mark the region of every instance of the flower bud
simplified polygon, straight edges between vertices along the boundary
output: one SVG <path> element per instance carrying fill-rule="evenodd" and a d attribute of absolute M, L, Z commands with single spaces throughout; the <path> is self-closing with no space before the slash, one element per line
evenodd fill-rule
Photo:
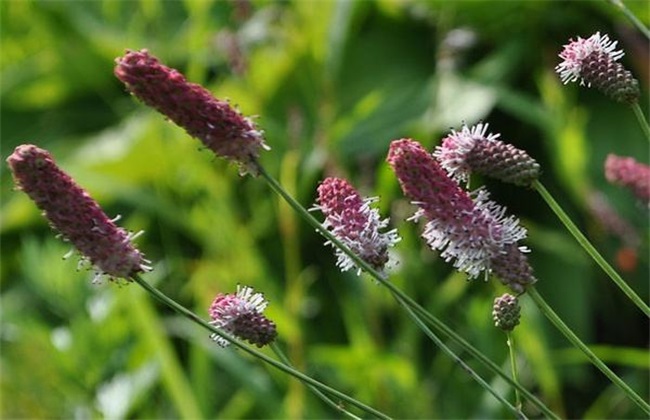
<path fill-rule="evenodd" d="M 520 309 L 518 298 L 507 293 L 499 297 L 495 298 L 493 306 L 492 316 L 496 327 L 501 329 L 506 332 L 511 331 L 519 324 L 520 318 Z"/>

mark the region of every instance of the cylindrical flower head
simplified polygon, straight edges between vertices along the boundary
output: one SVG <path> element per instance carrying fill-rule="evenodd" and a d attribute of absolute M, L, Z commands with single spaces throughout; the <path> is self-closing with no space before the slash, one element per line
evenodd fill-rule
<path fill-rule="evenodd" d="M 136 273 L 150 270 L 144 257 L 131 243 L 133 235 L 120 228 L 111 220 L 106 215 L 97 203 L 68 175 L 57 166 L 50 153 L 33 145 L 21 145 L 16 148 L 13 154 L 8 157 L 7 161 L 12 172 L 17 188 L 25 192 L 43 212 L 53 228 L 60 232 L 63 237 L 74 245 L 97 269 L 113 278 L 122 278 L 127 279 Z"/>
<path fill-rule="evenodd" d="M 369 198 L 363 199 L 360 195 L 346 180 L 338 178 L 326 178 L 318 188 L 317 205 L 313 208 L 321 211 L 325 217 L 323 226 L 329 230 L 344 244 L 349 247 L 352 251 L 376 270 L 383 271 L 389 260 L 388 248 L 394 246 L 400 239 L 395 229 L 385 232 L 379 232 L 388 226 L 388 219 L 381 220 L 378 210 L 369 207 L 377 199 Z M 337 264 L 343 272 L 355 266 L 360 274 L 361 270 L 350 257 L 329 241 L 325 244 L 330 244 L 334 247 L 338 259 Z"/>
<path fill-rule="evenodd" d="M 631 189 L 635 196 L 641 200 L 648 206 L 650 203 L 650 166 L 637 162 L 634 158 L 628 157 L 622 157 L 611 154 L 609 154 L 605 162 L 605 175 L 608 181 L 614 184 L 621 185 Z"/>
<path fill-rule="evenodd" d="M 208 148 L 219 156 L 239 163 L 242 173 L 256 173 L 254 162 L 259 156 L 260 149 L 269 149 L 264 142 L 262 132 L 258 130 L 250 119 L 244 117 L 227 102 L 215 98 L 208 90 L 197 84 L 188 82 L 181 73 L 160 63 L 158 59 L 144 49 L 139 51 L 129 51 L 122 57 L 116 59 L 115 75 L 123 82 L 131 93 L 147 105 L 151 106 L 188 132 L 192 136 L 197 138 Z"/>
<path fill-rule="evenodd" d="M 494 322 L 496 327 L 501 329 L 504 331 L 511 331 L 519 324 L 520 318 L 520 308 L 518 298 L 507 293 L 499 297 L 495 298 L 493 305 L 493 309 L 492 313 Z"/>
<path fill-rule="evenodd" d="M 236 294 L 218 294 L 209 308 L 209 312 L 211 319 L 211 324 L 241 339 L 246 340 L 257 347 L 261 347 L 272 342 L 277 336 L 276 324 L 262 314 L 268 305 L 262 293 L 254 293 L 253 289 L 246 286 L 242 287 L 238 286 Z M 222 347 L 227 347 L 230 343 L 225 339 L 217 334 L 212 334 L 211 338 Z"/>
<path fill-rule="evenodd" d="M 474 198 L 460 188 L 456 182 L 449 177 L 435 159 L 418 143 L 409 139 L 392 141 L 387 160 L 393 169 L 405 195 L 413 201 L 420 209 L 413 218 L 423 216 L 428 219 L 423 236 L 432 249 L 441 251 L 441 257 L 447 261 L 454 260 L 454 267 L 468 274 L 470 279 L 476 277 L 483 271 L 496 273 L 502 281 L 518 292 L 526 285 L 536 282 L 532 274 L 532 270 L 523 254 L 526 249 L 517 247 L 516 243 L 526 236 L 526 231 L 513 216 L 505 216 L 505 209 L 491 201 L 487 192 L 481 189 L 474 193 Z"/>
<path fill-rule="evenodd" d="M 559 55 L 564 61 L 556 66 L 556 70 L 564 84 L 580 80 L 581 85 L 594 86 L 608 96 L 618 102 L 631 104 L 637 102 L 640 95 L 638 81 L 618 61 L 624 54 L 623 50 L 615 51 L 617 42 L 609 39 L 608 35 L 602 35 L 598 32 L 586 39 L 580 37 L 575 41 L 571 40 L 569 44 L 565 45 L 563 50 Z"/>
<path fill-rule="evenodd" d="M 489 125 L 480 123 L 469 129 L 465 124 L 460 132 L 453 130 L 436 149 L 433 154 L 450 176 L 459 182 L 467 181 L 471 172 L 475 172 L 487 176 L 518 185 L 528 186 L 540 176 L 540 165 L 525 152 L 499 140 L 500 134 L 486 134 Z"/>
<path fill-rule="evenodd" d="M 528 261 L 526 254 L 529 250 L 525 247 L 519 247 L 515 244 L 511 243 L 504 246 L 503 252 L 494 256 L 490 260 L 490 268 L 503 284 L 507 285 L 511 290 L 518 294 L 524 293 L 527 287 L 537 282 L 537 280 L 533 273 L 533 270 Z"/>

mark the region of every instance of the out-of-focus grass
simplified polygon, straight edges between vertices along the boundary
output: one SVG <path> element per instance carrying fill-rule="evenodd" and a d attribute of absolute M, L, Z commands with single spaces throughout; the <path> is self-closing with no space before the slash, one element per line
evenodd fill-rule
<path fill-rule="evenodd" d="M 383 160 L 390 140 L 409 135 L 433 147 L 450 127 L 484 120 L 507 141 L 527 151 L 542 163 L 544 182 L 610 262 L 621 244 L 603 231 L 586 210 L 587 193 L 601 190 L 641 234 L 643 242 L 636 270 L 623 276 L 642 296 L 648 296 L 647 213 L 626 192 L 606 184 L 601 169 L 607 152 L 647 158 L 647 146 L 631 112 L 588 89 L 561 85 L 552 70 L 563 42 L 600 30 L 622 40 L 622 48 L 634 52 L 639 41 L 629 34 L 626 21 L 603 2 L 271 2 L 149 1 L 39 2 L 14 0 L 0 3 L 2 155 L 4 160 L 19 143 L 33 143 L 51 150 L 59 163 L 128 229 L 147 231 L 137 242 L 156 268 L 147 279 L 203 316 L 217 292 L 232 292 L 238 283 L 250 285 L 270 298 L 269 315 L 278 325 L 279 341 L 299 368 L 396 418 L 502 417 L 505 413 L 447 357 L 436 350 L 398 308 L 385 291 L 363 277 L 337 272 L 331 250 L 256 179 L 238 177 L 236 168 L 217 159 L 181 130 L 128 96 L 112 74 L 113 60 L 127 49 L 145 48 L 256 118 L 272 148 L 261 160 L 307 208 L 311 205 L 318 180 L 327 175 L 346 176 L 365 193 L 382 197 L 380 205 L 404 238 L 396 249 L 400 263 L 390 279 L 498 363 L 507 366 L 505 336 L 490 325 L 491 300 L 504 290 L 493 281 L 468 283 L 425 247 L 419 239 L 420 228 L 404 221 L 412 212 Z M 2 417 L 110 417 L 321 418 L 335 415 L 296 382 L 232 350 L 219 349 L 199 330 L 130 286 L 91 285 L 92 272 L 76 271 L 76 259 L 60 259 L 70 249 L 53 235 L 26 196 L 14 191 L 6 165 L 2 165 L 0 222 L 2 246 Z M 647 366 L 627 355 L 648 345 L 648 322 L 586 257 L 534 192 L 487 181 L 495 199 L 523 219 L 540 290 L 579 336 L 603 349 L 603 355 L 640 394 L 648 394 Z M 619 396 L 600 375 L 571 353 L 571 349 L 524 298 L 523 321 L 514 334 L 521 348 L 521 380 L 559 413 L 570 417 L 632 417 L 640 415 L 626 400 L 612 406 L 602 401 Z M 639 78 L 647 98 L 647 60 L 630 53 L 623 61 Z M 464 35 L 475 41 L 465 46 L 452 43 Z"/>

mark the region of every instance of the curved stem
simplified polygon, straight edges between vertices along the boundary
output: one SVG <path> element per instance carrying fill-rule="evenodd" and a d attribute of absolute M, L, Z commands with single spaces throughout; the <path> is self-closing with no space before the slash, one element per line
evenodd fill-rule
<path fill-rule="evenodd" d="M 456 363 L 471 377 L 480 384 L 483 388 L 489 392 L 500 402 L 513 413 L 516 417 L 524 419 L 526 418 L 520 410 L 510 404 L 505 398 L 500 395 L 483 379 L 449 348 L 445 345 L 443 341 L 432 332 L 420 319 L 409 305 L 398 296 L 394 296 L 401 306 L 405 309 L 407 313 L 412 319 L 428 337 Z"/>
<path fill-rule="evenodd" d="M 650 141 L 650 126 L 647 120 L 644 115 L 642 110 L 638 102 L 636 102 L 631 105 L 632 109 L 635 114 L 642 129 L 648 141 Z"/>
<path fill-rule="evenodd" d="M 650 405 L 646 402 L 638 395 L 621 379 L 616 375 L 581 341 L 550 307 L 539 293 L 534 286 L 527 288 L 527 293 L 533 300 L 541 311 L 570 342 L 584 353 L 593 365 L 601 371 L 647 414 L 650 414 Z"/>
<path fill-rule="evenodd" d="M 542 184 L 537 180 L 532 183 L 534 187 L 577 241 L 596 262 L 611 279 L 646 316 L 650 317 L 650 308 L 625 282 L 620 276 L 602 256 L 598 252 L 588 240 L 575 225 L 572 221 Z"/>
<path fill-rule="evenodd" d="M 498 366 L 451 329 L 443 322 L 432 315 L 407 295 L 391 283 L 386 280 L 384 276 L 371 267 L 334 236 L 315 219 L 307 210 L 282 188 L 280 184 L 267 172 L 263 166 L 257 163 L 256 172 L 263 177 L 273 191 L 280 195 L 290 206 L 321 234 L 349 256 L 360 268 L 370 275 L 382 285 L 390 290 L 394 297 L 398 297 L 409 305 L 419 316 L 428 321 L 428 323 L 454 341 L 492 371 L 525 395 L 527 399 L 543 412 L 547 417 L 556 419 L 560 418 L 537 398 L 503 372 Z"/>
<path fill-rule="evenodd" d="M 247 353 L 304 382 L 317 388 L 329 394 L 333 395 L 378 418 L 387 420 L 391 418 L 373 408 L 362 403 L 349 396 L 326 385 L 294 369 L 271 358 L 265 354 L 242 343 L 230 335 L 215 327 L 203 319 L 164 294 L 160 291 L 148 283 L 140 276 L 136 274 L 131 278 L 153 296 L 160 301 L 188 319 L 210 331 L 217 334 L 235 346 Z"/>
<path fill-rule="evenodd" d="M 342 405 L 337 403 L 331 399 L 317 388 L 309 384 L 305 384 L 311 391 L 328 405 L 337 411 L 341 413 L 350 418 L 357 420 L 361 420 L 362 419 L 346 410 Z M 277 344 L 274 342 L 270 344 L 273 351 L 284 364 L 288 366 L 292 365 L 287 357 Z"/>
<path fill-rule="evenodd" d="M 625 6 L 621 0 L 608 0 L 608 2 L 612 4 L 620 10 L 633 24 L 637 29 L 641 32 L 650 40 L 650 31 L 631 11 Z"/>
<path fill-rule="evenodd" d="M 513 381 L 518 382 L 518 372 L 516 360 L 516 353 L 514 341 L 514 337 L 511 330 L 506 332 L 507 339 L 507 343 L 509 350 L 511 368 Z M 522 407 L 521 397 L 517 388 L 514 389 L 515 395 L 516 406 L 520 411 Z"/>
<path fill-rule="evenodd" d="M 409 304 L 424 319 L 431 325 L 451 339 L 472 356 L 487 367 L 490 371 L 499 376 L 515 389 L 519 390 L 521 394 L 544 414 L 548 418 L 557 420 L 561 419 L 554 412 L 544 405 L 544 403 L 517 382 L 503 372 L 500 367 L 484 355 L 481 351 L 477 349 L 445 324 L 416 303 L 411 301 Z"/>

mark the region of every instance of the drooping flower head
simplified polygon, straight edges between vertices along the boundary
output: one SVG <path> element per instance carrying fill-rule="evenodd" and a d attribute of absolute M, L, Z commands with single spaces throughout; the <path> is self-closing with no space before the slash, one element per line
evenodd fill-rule
<path fill-rule="evenodd" d="M 646 205 L 650 205 L 650 166 L 637 162 L 634 158 L 617 156 L 613 154 L 609 154 L 605 162 L 605 175 L 608 181 L 614 184 L 625 186 L 631 190 L 637 198 L 643 201 Z"/>
<path fill-rule="evenodd" d="M 325 217 L 323 225 L 327 229 L 358 256 L 376 270 L 383 271 L 389 260 L 388 249 L 396 244 L 400 239 L 395 229 L 385 232 L 379 232 L 388 226 L 388 219 L 381 220 L 378 210 L 369 206 L 378 199 L 374 198 L 362 198 L 358 192 L 344 179 L 330 177 L 325 179 L 318 188 L 317 204 L 313 209 L 321 211 Z M 361 270 L 350 257 L 329 241 L 325 244 L 330 244 L 334 247 L 338 259 L 337 264 L 344 272 L 355 266 L 359 274 Z"/>
<path fill-rule="evenodd" d="M 197 138 L 208 148 L 219 156 L 239 163 L 242 173 L 256 173 L 254 160 L 259 157 L 260 149 L 267 149 L 262 133 L 249 118 L 243 116 L 227 102 L 215 98 L 208 90 L 197 84 L 188 82 L 181 73 L 160 63 L 158 59 L 145 49 L 138 51 L 128 51 L 125 55 L 116 59 L 115 75 L 123 82 L 131 93 L 147 105 L 151 106 L 188 132 L 192 136 Z"/>
<path fill-rule="evenodd" d="M 446 137 L 433 153 L 440 163 L 450 176 L 459 182 L 468 181 L 470 173 L 474 172 L 518 185 L 527 186 L 539 177 L 540 167 L 538 163 L 525 152 L 499 140 L 500 134 L 487 134 L 488 124 L 480 123 L 470 128 L 466 125 L 458 132 L 454 130 Z"/>
<path fill-rule="evenodd" d="M 511 331 L 519 324 L 520 318 L 520 311 L 521 309 L 517 297 L 506 293 L 501 296 L 494 299 L 492 315 L 496 327 L 501 329 L 504 331 Z"/>
<path fill-rule="evenodd" d="M 482 272 L 488 273 L 493 272 L 498 275 L 500 280 L 519 293 L 528 285 L 536 281 L 525 256 L 526 248 L 517 246 L 517 242 L 526 236 L 526 231 L 513 216 L 506 216 L 504 208 L 490 201 L 487 191 L 481 188 L 470 195 L 459 187 L 455 181 L 450 178 L 434 158 L 418 143 L 409 139 L 392 141 L 387 159 L 398 179 L 404 194 L 420 208 L 413 218 L 425 217 L 427 221 L 423 236 L 432 249 L 441 251 L 441 257 L 447 261 L 454 260 L 453 266 L 460 271 L 468 273 L 469 278 L 475 278 Z"/>
<path fill-rule="evenodd" d="M 68 175 L 58 167 L 49 152 L 34 145 L 20 145 L 7 160 L 17 187 L 28 195 L 43 212 L 50 224 L 88 260 L 96 267 L 100 274 L 107 274 L 111 279 L 120 278 L 128 279 L 134 274 L 150 270 L 147 259 L 131 243 L 134 235 L 117 226 L 114 221 L 109 219 L 97 203 Z"/>
<path fill-rule="evenodd" d="M 209 314 L 211 318 L 211 324 L 241 339 L 246 340 L 257 347 L 261 347 L 272 342 L 277 335 L 275 323 L 264 316 L 263 312 L 268 305 L 262 293 L 255 293 L 251 287 L 246 286 L 242 287 L 238 285 L 236 294 L 218 294 L 209 308 Z M 224 338 L 216 333 L 210 337 L 222 347 L 227 347 L 230 343 Z"/>
<path fill-rule="evenodd" d="M 609 39 L 608 35 L 602 35 L 598 32 L 586 39 L 580 38 L 565 45 L 563 50 L 558 56 L 564 60 L 555 68 L 564 84 L 580 80 L 580 85 L 594 86 L 608 96 L 616 101 L 631 104 L 637 102 L 640 95 L 638 82 L 618 61 L 625 53 L 621 50 L 616 51 L 617 42 Z"/>

